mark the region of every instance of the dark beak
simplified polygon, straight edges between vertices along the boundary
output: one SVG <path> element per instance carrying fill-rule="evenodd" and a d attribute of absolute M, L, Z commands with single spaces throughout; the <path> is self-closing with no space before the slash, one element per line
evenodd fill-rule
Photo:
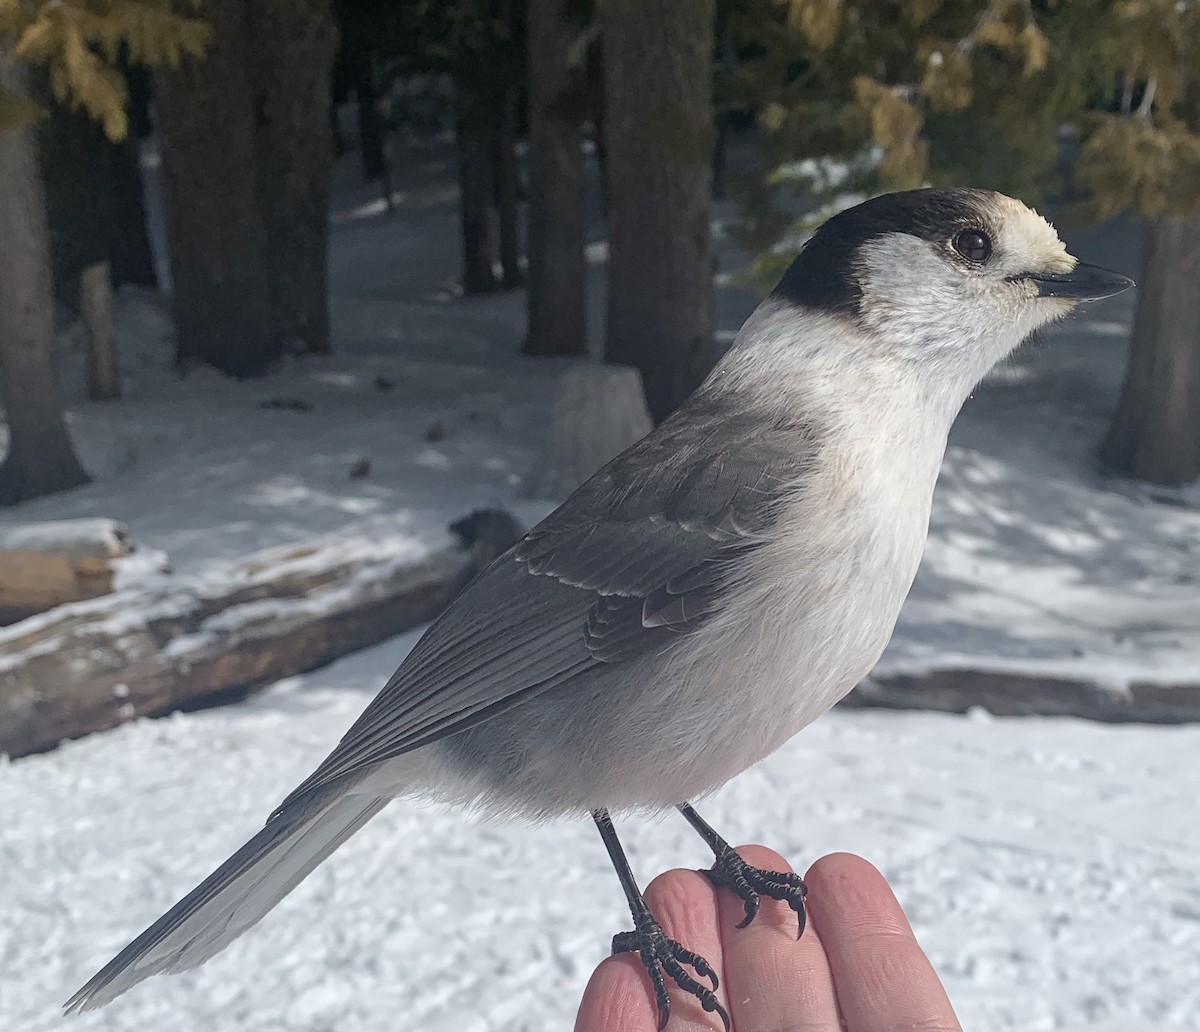
<path fill-rule="evenodd" d="M 1092 265 L 1080 262 L 1067 274 L 1032 274 L 1028 278 L 1034 282 L 1042 296 L 1069 298 L 1081 300 L 1098 300 L 1118 294 L 1135 285 L 1134 281 L 1120 274 Z"/>

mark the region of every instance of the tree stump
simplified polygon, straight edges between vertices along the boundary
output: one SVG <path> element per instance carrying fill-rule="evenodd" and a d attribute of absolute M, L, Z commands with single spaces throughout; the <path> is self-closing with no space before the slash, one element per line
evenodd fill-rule
<path fill-rule="evenodd" d="M 550 444 L 545 459 L 526 481 L 526 495 L 540 498 L 561 498 L 572 491 L 603 465 L 649 432 L 654 427 L 646 404 L 640 373 L 632 367 L 594 364 L 581 364 L 561 375 L 556 386 Z"/>

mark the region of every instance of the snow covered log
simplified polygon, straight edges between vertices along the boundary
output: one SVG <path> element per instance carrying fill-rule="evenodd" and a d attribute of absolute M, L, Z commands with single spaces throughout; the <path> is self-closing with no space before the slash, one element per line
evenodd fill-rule
<path fill-rule="evenodd" d="M 162 577 L 150 588 L 127 590 L 50 611 L 0 630 L 0 752 L 14 757 L 48 749 L 60 742 L 136 719 L 250 693 L 288 676 L 306 671 L 431 620 L 479 568 L 474 542 L 414 555 L 412 548 L 389 549 L 361 538 L 348 542 L 333 536 L 305 546 L 274 550 L 242 563 L 228 576 L 213 580 Z"/>
<path fill-rule="evenodd" d="M 60 521 L 0 528 L 0 623 L 10 623 L 62 604 L 106 595 L 113 590 L 114 571 L 112 561 L 131 552 L 125 526 L 114 520 L 97 518 Z"/>

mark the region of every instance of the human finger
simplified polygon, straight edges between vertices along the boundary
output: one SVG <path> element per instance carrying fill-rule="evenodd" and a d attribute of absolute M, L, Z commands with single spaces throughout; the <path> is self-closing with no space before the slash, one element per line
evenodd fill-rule
<path fill-rule="evenodd" d="M 638 955 L 630 951 L 607 959 L 597 968 L 587 986 L 576 1021 L 575 1032 L 652 1032 L 659 1028 L 659 1010 L 654 986 Z M 715 893 L 711 884 L 696 871 L 672 870 L 658 876 L 646 889 L 644 897 L 667 937 L 707 961 L 721 982 L 721 949 Z M 670 996 L 670 1032 L 719 1032 L 723 1027 L 719 1015 L 704 1011 L 697 998 L 680 990 L 668 973 L 662 975 Z M 710 978 L 701 976 L 692 966 L 683 965 L 684 973 L 706 988 L 712 985 Z M 723 1006 L 727 1006 L 722 987 L 716 991 Z"/>
<path fill-rule="evenodd" d="M 807 1032 L 840 1032 L 841 1027 L 830 969 L 818 935 L 810 924 L 797 939 L 797 915 L 786 903 L 763 896 L 756 917 L 745 929 L 736 927 L 746 917 L 743 903 L 735 893 L 722 889 L 718 894 L 726 987 L 735 1029 L 785 1029 Z M 766 871 L 790 872 L 792 868 L 782 856 L 763 846 L 749 845 L 736 850 L 747 863 Z"/>
<path fill-rule="evenodd" d="M 808 872 L 810 911 L 828 958 L 838 1001 L 848 1032 L 878 1032 L 900 1028 L 918 1028 L 925 1032 L 961 1032 L 961 1027 L 937 975 L 918 944 L 899 903 L 882 875 L 866 859 L 840 852 L 819 859 Z"/>

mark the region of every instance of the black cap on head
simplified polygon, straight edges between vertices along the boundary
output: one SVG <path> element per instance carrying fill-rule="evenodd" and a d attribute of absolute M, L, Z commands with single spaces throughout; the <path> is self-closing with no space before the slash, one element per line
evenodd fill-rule
<path fill-rule="evenodd" d="M 862 295 L 855 265 L 855 257 L 860 247 L 868 241 L 890 233 L 904 233 L 939 243 L 947 242 L 961 229 L 981 226 L 988 192 L 958 187 L 954 189 L 921 189 L 881 195 L 838 213 L 825 222 L 808 241 L 770 295 L 816 310 L 853 313 L 858 311 Z"/>

